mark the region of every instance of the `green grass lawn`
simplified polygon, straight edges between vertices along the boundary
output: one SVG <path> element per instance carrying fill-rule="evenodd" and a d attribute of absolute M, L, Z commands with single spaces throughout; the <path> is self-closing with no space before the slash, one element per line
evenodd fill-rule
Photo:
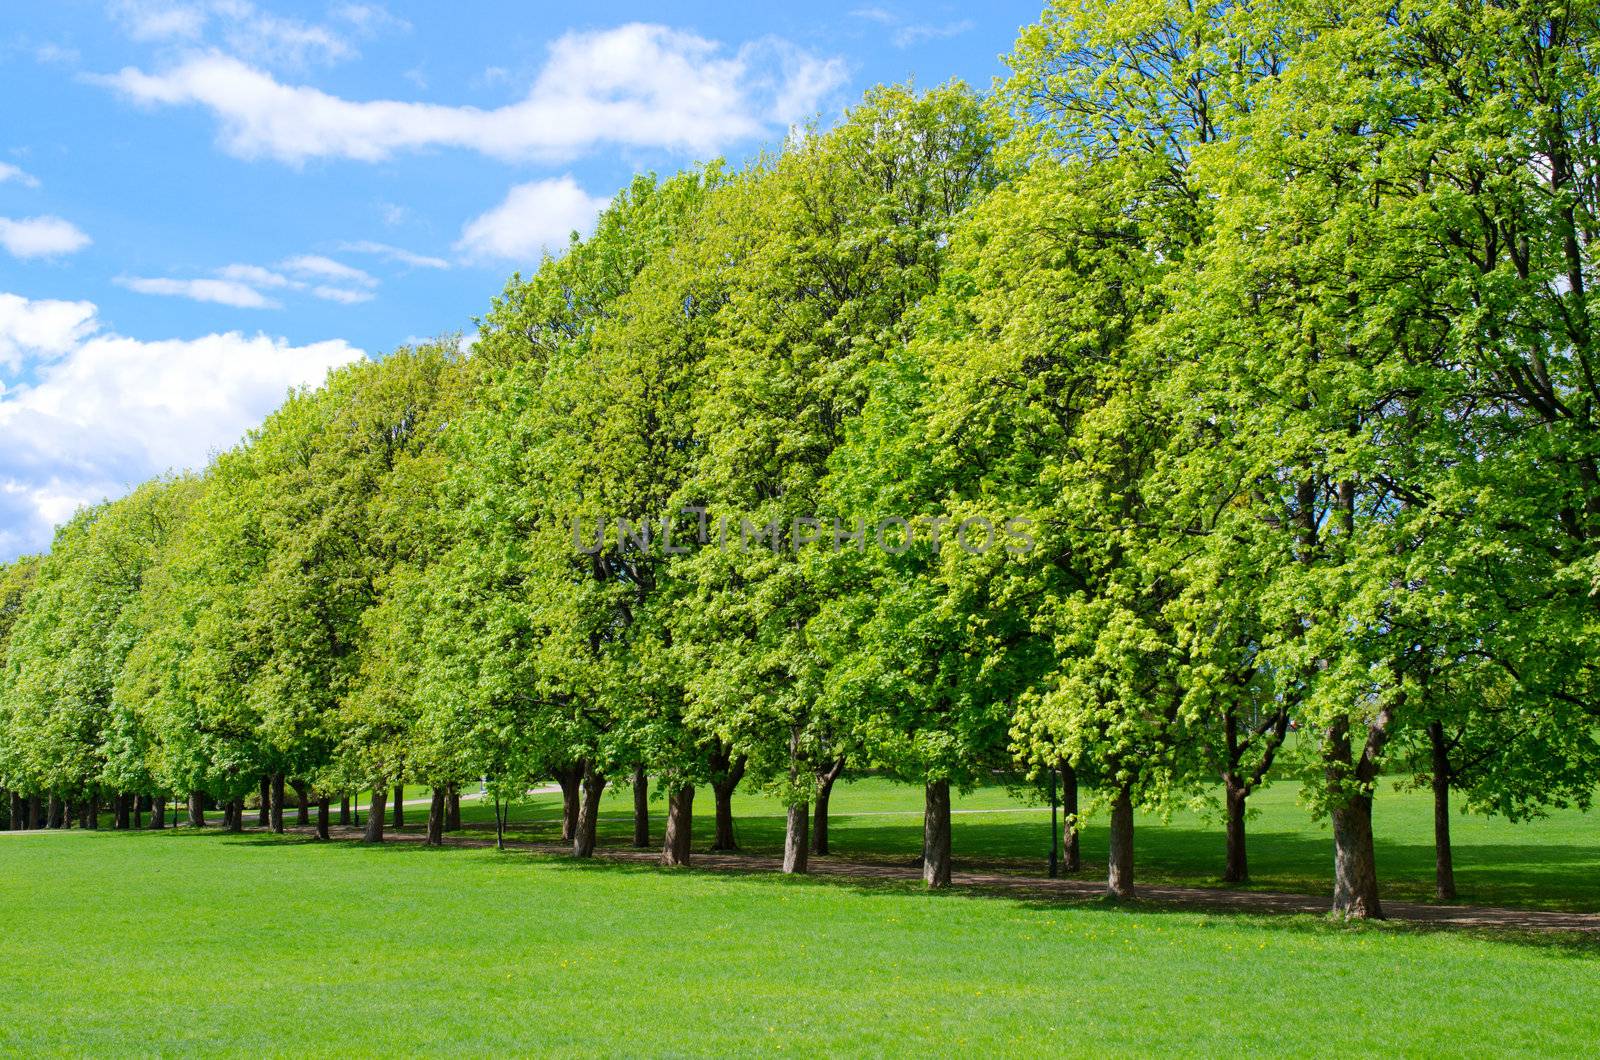
<path fill-rule="evenodd" d="M 1452 822 L 1457 880 L 1461 903 L 1600 912 L 1600 812 L 1557 811 L 1547 818 L 1515 825 L 1497 818 L 1458 814 Z M 1257 813 L 1248 826 L 1253 888 L 1316 894 L 1332 893 L 1331 834 L 1298 801 L 1295 786 L 1285 783 L 1270 787 L 1250 800 Z M 998 784 L 954 797 L 953 840 L 956 863 L 1032 874 L 1044 873 L 1050 840 L 1048 809 L 1018 800 Z M 874 777 L 837 784 L 832 802 L 831 844 L 834 854 L 863 859 L 912 859 L 920 852 L 922 789 Z M 1396 791 L 1386 782 L 1376 801 L 1377 856 L 1382 894 L 1391 897 L 1431 902 L 1433 893 L 1432 801 L 1428 792 Z M 1136 827 L 1136 875 L 1142 881 L 1220 887 L 1224 843 L 1221 821 L 1185 811 L 1167 821 L 1141 816 Z M 743 849 L 774 854 L 782 850 L 783 806 L 764 794 L 742 791 L 735 795 L 736 835 Z M 512 808 L 513 838 L 559 840 L 560 796 L 547 793 Z M 622 786 L 608 790 L 602 809 L 601 843 L 626 846 L 632 838 L 632 793 Z M 1089 817 L 1083 836 L 1084 879 L 1104 875 L 1107 836 L 1104 814 Z M 696 796 L 696 848 L 711 844 L 713 804 L 709 787 Z M 487 805 L 468 803 L 462 811 L 465 823 L 489 828 L 493 813 Z M 652 801 L 652 839 L 660 840 L 665 805 Z M 408 826 L 422 827 L 426 812 L 408 811 Z M 1005 811 L 964 814 L 959 810 Z"/>
<path fill-rule="evenodd" d="M 1600 1027 L 1600 977 L 1594 945 L 1553 937 L 1492 936 L 1381 925 L 1343 927 L 1312 917 L 1255 918 L 921 892 L 917 887 L 660 870 L 477 849 L 316 844 L 292 837 L 182 832 L 0 835 L 0 1052 L 105 1055 L 189 1053 L 391 1055 L 470 1053 L 730 1055 L 775 1051 L 858 1054 L 1225 1053 L 1546 1054 L 1590 1052 Z"/>

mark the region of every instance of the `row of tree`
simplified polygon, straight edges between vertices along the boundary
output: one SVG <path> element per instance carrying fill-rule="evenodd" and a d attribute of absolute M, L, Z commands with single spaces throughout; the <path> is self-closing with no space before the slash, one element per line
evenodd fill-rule
<path fill-rule="evenodd" d="M 876 89 L 834 129 L 810 129 L 738 172 L 714 164 L 620 192 L 595 229 L 495 299 L 469 354 L 447 340 L 350 367 L 299 393 L 202 474 L 166 477 L 72 519 L 46 556 L 6 566 L 0 586 L 0 782 L 20 798 L 211 797 L 237 822 L 265 776 L 322 794 L 372 790 L 368 837 L 381 839 L 387 789 L 407 777 L 441 790 L 484 776 L 501 797 L 553 776 L 564 786 L 575 854 L 591 854 L 604 787 L 654 777 L 668 802 L 664 862 L 687 862 L 696 787 L 716 793 L 718 846 L 732 844 L 730 797 L 741 780 L 781 794 L 789 808 L 784 869 L 825 848 L 828 792 L 845 766 L 878 768 L 926 787 L 924 874 L 932 887 L 950 881 L 950 792 L 1007 768 L 1066 781 L 1070 866 L 1080 782 L 1110 806 L 1109 890 L 1132 893 L 1133 813 L 1220 790 L 1227 880 L 1246 878 L 1246 800 L 1271 777 L 1294 778 L 1333 826 L 1336 911 L 1380 916 L 1371 813 L 1381 770 L 1435 792 L 1440 897 L 1451 897 L 1450 800 L 1515 818 L 1590 800 L 1597 780 L 1595 638 L 1600 631 L 1600 340 L 1588 304 L 1600 210 L 1595 3 L 1512 2 L 1195 5 L 1171 0 L 1055 5 L 1022 34 L 995 91 Z M 1032 549 L 938 547 L 937 531 L 1024 519 Z M 779 548 L 700 543 L 697 531 L 726 518 L 780 535 Z M 933 530 L 881 548 L 870 528 L 902 518 Z"/>

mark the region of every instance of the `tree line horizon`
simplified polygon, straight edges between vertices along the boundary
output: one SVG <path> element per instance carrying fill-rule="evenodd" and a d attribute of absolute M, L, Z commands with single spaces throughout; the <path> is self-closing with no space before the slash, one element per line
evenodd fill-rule
<path fill-rule="evenodd" d="M 208 799 L 239 829 L 248 793 L 281 807 L 285 782 L 317 802 L 324 837 L 331 800 L 371 791 L 367 839 L 382 840 L 388 790 L 408 780 L 435 788 L 428 840 L 439 843 L 453 790 L 484 777 L 500 803 L 551 777 L 565 790 L 565 837 L 589 857 L 604 788 L 630 783 L 645 827 L 647 777 L 667 804 L 663 864 L 688 864 L 696 788 L 713 789 L 718 846 L 732 842 L 730 797 L 741 782 L 778 794 L 787 806 L 784 872 L 825 851 L 828 792 L 845 768 L 878 770 L 925 788 L 923 873 L 931 888 L 950 884 L 950 796 L 1003 769 L 1066 785 L 1068 867 L 1075 863 L 1079 786 L 1110 811 L 1108 894 L 1134 893 L 1134 809 L 1217 802 L 1223 879 L 1246 880 L 1248 797 L 1273 779 L 1298 783 L 1311 813 L 1331 821 L 1335 914 L 1381 917 L 1371 811 L 1384 775 L 1434 792 L 1438 897 L 1454 898 L 1450 803 L 1516 820 L 1591 802 L 1600 774 L 1600 426 L 1594 244 L 1600 225 L 1598 5 L 1512 2 L 1191 5 L 1168 1 L 1054 3 L 1020 35 L 993 89 L 877 87 L 832 128 L 808 128 L 740 169 L 712 161 L 669 177 L 637 176 L 582 237 L 492 298 L 470 351 L 449 336 L 346 367 L 301 390 L 203 471 L 165 475 L 70 519 L 46 553 L 0 566 L 0 778 L 15 826 L 133 807 L 186 798 L 197 824 Z M 1023 555 L 944 548 L 665 551 L 659 541 L 576 550 L 569 520 L 706 507 L 714 501 L 780 527 L 828 510 L 1029 522 L 1036 546 Z"/>

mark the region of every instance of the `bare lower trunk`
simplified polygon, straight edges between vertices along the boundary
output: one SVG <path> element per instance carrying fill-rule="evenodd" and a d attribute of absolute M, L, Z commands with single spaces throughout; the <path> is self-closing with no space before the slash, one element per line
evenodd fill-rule
<path fill-rule="evenodd" d="M 728 762 L 723 772 L 712 780 L 715 808 L 715 839 L 712 850 L 729 851 L 738 849 L 731 806 L 731 799 L 746 770 L 746 761 L 742 756 Z"/>
<path fill-rule="evenodd" d="M 447 831 L 458 831 L 462 829 L 460 795 L 457 785 L 452 783 L 447 787 L 446 806 L 446 816 L 445 827 Z"/>
<path fill-rule="evenodd" d="M 1229 883 L 1245 883 L 1248 879 L 1248 868 L 1246 842 L 1246 804 L 1247 796 L 1242 786 L 1231 776 L 1225 779 L 1226 818 L 1226 861 L 1223 881 Z"/>
<path fill-rule="evenodd" d="M 1081 871 L 1081 860 L 1079 790 L 1078 778 L 1075 769 L 1069 762 L 1063 761 L 1060 767 L 1062 787 L 1063 833 L 1063 852 L 1062 871 L 1069 873 Z"/>
<path fill-rule="evenodd" d="M 562 840 L 569 843 L 573 841 L 576 831 L 582 772 L 581 766 L 574 765 L 560 768 L 555 771 L 555 777 L 561 789 L 563 798 Z"/>
<path fill-rule="evenodd" d="M 686 866 L 690 863 L 692 832 L 692 810 L 695 791 L 694 784 L 685 784 L 670 793 L 668 799 L 665 839 L 660 863 L 666 867 Z"/>
<path fill-rule="evenodd" d="M 951 881 L 951 810 L 949 784 L 947 779 L 925 784 L 925 799 L 923 854 L 923 871 L 925 882 L 929 888 L 947 888 Z"/>
<path fill-rule="evenodd" d="M 1442 902 L 1455 900 L 1457 896 L 1453 870 L 1453 856 L 1450 832 L 1450 799 L 1451 771 L 1447 745 L 1442 724 L 1434 722 L 1429 727 L 1432 756 L 1432 789 L 1434 805 L 1434 825 L 1436 868 L 1436 899 Z"/>
<path fill-rule="evenodd" d="M 242 832 L 244 808 L 243 799 L 234 799 L 231 803 L 228 830 L 235 833 Z"/>
<path fill-rule="evenodd" d="M 56 795 L 50 795 L 47 808 L 48 820 L 47 828 L 55 829 L 61 829 L 64 814 L 62 801 Z"/>
<path fill-rule="evenodd" d="M 204 794 L 200 792 L 191 792 L 188 797 L 188 822 L 191 827 L 199 828 L 206 826 L 204 799 Z"/>
<path fill-rule="evenodd" d="M 833 786 L 842 773 L 845 765 L 845 759 L 841 756 L 833 761 L 826 769 L 819 771 L 811 837 L 811 851 L 818 855 L 829 855 L 829 836 L 828 832 L 830 799 Z"/>
<path fill-rule="evenodd" d="M 634 807 L 634 827 L 633 846 L 646 849 L 650 844 L 649 827 L 648 781 L 643 764 L 636 764 L 633 771 L 632 784 Z"/>
<path fill-rule="evenodd" d="M 29 807 L 28 816 L 30 829 L 35 830 L 43 828 L 45 823 L 45 804 L 41 795 L 34 795 L 29 797 Z"/>
<path fill-rule="evenodd" d="M 149 827 L 153 830 L 163 830 L 166 826 L 167 799 L 163 796 L 156 796 L 153 800 Z M 87 818 L 87 804 L 84 811 Z M 87 826 L 87 820 L 83 823 Z"/>
<path fill-rule="evenodd" d="M 292 783 L 297 796 L 297 827 L 308 827 L 310 823 L 309 806 L 309 794 L 307 786 L 301 782 L 297 781 Z"/>
<path fill-rule="evenodd" d="M 121 793 L 113 795 L 113 830 L 126 830 L 130 827 L 131 815 L 131 796 Z"/>
<path fill-rule="evenodd" d="M 806 801 L 790 803 L 787 809 L 784 854 L 782 871 L 787 874 L 805 874 L 808 870 L 810 806 Z"/>
<path fill-rule="evenodd" d="M 382 784 L 373 788 L 371 793 L 370 810 L 363 839 L 366 843 L 383 842 L 386 804 L 386 789 Z"/>
<path fill-rule="evenodd" d="M 339 815 L 339 824 L 342 826 L 348 826 L 351 822 L 351 800 L 348 794 L 341 795 Z"/>
<path fill-rule="evenodd" d="M 13 791 L 10 795 L 10 808 L 9 823 L 11 831 L 24 829 L 28 826 L 27 815 L 27 801 L 20 793 Z"/>
<path fill-rule="evenodd" d="M 331 814 L 330 809 L 331 800 L 327 797 L 320 797 L 317 802 L 316 839 L 325 841 L 330 838 L 329 827 Z"/>
<path fill-rule="evenodd" d="M 1332 808 L 1333 827 L 1335 846 L 1335 871 L 1333 912 L 1347 918 L 1381 918 L 1383 914 L 1378 896 L 1372 824 L 1372 798 L 1362 794 Z"/>
<path fill-rule="evenodd" d="M 432 846 L 442 846 L 445 818 L 446 794 L 444 787 L 433 786 L 431 795 L 425 844 Z"/>
<path fill-rule="evenodd" d="M 283 774 L 277 773 L 272 776 L 271 795 L 270 827 L 273 832 L 280 834 L 284 831 L 284 806 L 286 794 L 285 781 Z"/>
<path fill-rule="evenodd" d="M 137 794 L 132 796 L 132 806 L 133 814 L 131 826 L 133 830 L 141 830 L 143 827 L 143 819 L 142 814 L 145 807 L 143 796 Z"/>
<path fill-rule="evenodd" d="M 263 774 L 260 780 L 260 805 L 258 815 L 258 824 L 261 828 L 270 826 L 271 802 L 271 775 Z"/>
<path fill-rule="evenodd" d="M 1125 786 L 1116 791 L 1111 807 L 1108 864 L 1108 896 L 1119 899 L 1131 898 L 1134 893 L 1133 812 L 1130 792 Z"/>
<path fill-rule="evenodd" d="M 402 783 L 394 786 L 393 799 L 393 826 L 396 831 L 401 831 L 404 827 L 404 787 Z"/>
<path fill-rule="evenodd" d="M 578 817 L 575 824 L 573 842 L 573 855 L 582 859 L 592 856 L 596 845 L 599 804 L 606 784 L 606 778 L 593 767 L 592 763 L 586 762 L 581 787 Z"/>

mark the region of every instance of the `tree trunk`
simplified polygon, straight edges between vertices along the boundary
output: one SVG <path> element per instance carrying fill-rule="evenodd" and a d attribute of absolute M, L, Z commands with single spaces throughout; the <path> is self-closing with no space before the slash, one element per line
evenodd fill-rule
<path fill-rule="evenodd" d="M 27 801 L 20 793 L 13 791 L 10 795 L 10 809 L 9 824 L 11 830 L 21 830 L 27 828 L 28 824 L 27 817 Z"/>
<path fill-rule="evenodd" d="M 271 775 L 263 774 L 260 781 L 260 805 L 258 813 L 258 826 L 264 828 L 270 826 L 271 802 Z"/>
<path fill-rule="evenodd" d="M 804 874 L 808 872 L 810 806 L 806 801 L 791 803 L 787 808 L 785 842 L 782 872 L 788 874 Z"/>
<path fill-rule="evenodd" d="M 425 841 L 425 845 L 441 847 L 445 821 L 445 813 L 446 793 L 444 788 L 436 785 L 431 790 L 430 804 Z"/>
<path fill-rule="evenodd" d="M 228 825 L 229 831 L 237 833 L 242 831 L 242 825 L 244 809 L 243 800 L 236 798 L 230 804 L 230 815 Z"/>
<path fill-rule="evenodd" d="M 99 805 L 98 800 L 98 793 L 86 797 L 82 807 L 82 827 L 89 830 L 98 830 Z"/>
<path fill-rule="evenodd" d="M 660 864 L 667 867 L 686 866 L 690 863 L 692 830 L 692 810 L 695 791 L 694 784 L 685 784 L 669 794 L 664 845 Z"/>
<path fill-rule="evenodd" d="M 153 830 L 163 830 L 166 826 L 167 800 L 165 796 L 155 796 L 153 800 L 149 827 Z"/>
<path fill-rule="evenodd" d="M 1226 820 L 1226 861 L 1223 882 L 1238 884 L 1248 881 L 1248 871 L 1246 841 L 1246 794 L 1243 787 L 1232 775 L 1225 778 Z"/>
<path fill-rule="evenodd" d="M 844 770 L 846 759 L 840 755 L 828 767 L 818 772 L 818 780 L 811 836 L 811 852 L 819 855 L 829 855 L 829 808 L 832 788 Z"/>
<path fill-rule="evenodd" d="M 1079 784 L 1075 768 L 1068 761 L 1062 761 L 1060 768 L 1062 787 L 1063 832 L 1063 854 L 1062 871 L 1069 873 L 1081 871 L 1081 854 L 1079 808 Z"/>
<path fill-rule="evenodd" d="M 1352 797 L 1346 804 L 1333 806 L 1332 812 L 1335 852 L 1335 878 L 1333 912 L 1347 918 L 1382 918 L 1382 912 L 1378 896 L 1372 824 L 1372 798 L 1366 795 Z"/>
<path fill-rule="evenodd" d="M 1432 753 L 1432 788 L 1434 804 L 1434 825 L 1436 868 L 1436 899 L 1441 902 L 1454 901 L 1457 896 L 1453 870 L 1453 856 L 1450 832 L 1450 799 L 1451 771 L 1447 745 L 1442 724 L 1435 721 L 1428 726 Z"/>
<path fill-rule="evenodd" d="M 145 808 L 144 797 L 138 794 L 130 796 L 132 804 L 132 816 L 131 829 L 136 830 L 143 830 L 143 813 Z"/>
<path fill-rule="evenodd" d="M 562 842 L 573 842 L 576 831 L 582 774 L 582 765 L 561 767 L 554 772 L 562 791 L 563 801 Z"/>
<path fill-rule="evenodd" d="M 49 796 L 47 807 L 48 819 L 47 827 L 51 829 L 61 829 L 63 819 L 63 804 L 57 796 L 53 794 Z"/>
<path fill-rule="evenodd" d="M 271 831 L 280 835 L 284 830 L 284 820 L 283 815 L 286 791 L 285 786 L 285 777 L 281 772 L 272 775 L 271 791 L 272 799 L 270 818 Z"/>
<path fill-rule="evenodd" d="M 45 823 L 44 810 L 44 799 L 39 795 L 31 795 L 28 800 L 29 806 L 28 815 L 29 823 L 28 827 L 32 830 L 37 830 L 43 828 Z"/>
<path fill-rule="evenodd" d="M 445 827 L 447 831 L 458 831 L 462 829 L 460 792 L 458 786 L 453 783 L 447 786 Z"/>
<path fill-rule="evenodd" d="M 1130 790 L 1125 786 L 1119 788 L 1112 802 L 1110 821 L 1110 834 L 1108 858 L 1108 896 L 1117 899 L 1131 898 L 1134 893 L 1133 814 Z"/>
<path fill-rule="evenodd" d="M 317 803 L 316 839 L 326 841 L 331 837 L 329 833 L 331 801 L 329 797 L 320 797 Z"/>
<path fill-rule="evenodd" d="M 574 830 L 573 843 L 573 856 L 579 858 L 587 858 L 593 855 L 597 841 L 598 812 L 601 798 L 607 782 L 604 775 L 595 770 L 592 763 L 585 760 L 581 786 L 578 815 Z"/>
<path fill-rule="evenodd" d="M 401 831 L 404 827 L 404 784 L 395 784 L 393 798 L 393 826 L 396 831 Z"/>
<path fill-rule="evenodd" d="M 206 826 L 204 795 L 200 792 L 191 792 L 188 797 L 188 822 L 191 827 L 199 828 Z"/>
<path fill-rule="evenodd" d="M 952 849 L 949 781 L 941 780 L 925 785 L 924 838 L 923 847 L 923 870 L 925 882 L 929 888 L 945 888 L 950 886 Z"/>
<path fill-rule="evenodd" d="M 384 828 L 386 789 L 384 785 L 377 785 L 372 789 L 369 815 L 364 835 L 363 841 L 371 843 L 382 842 L 384 837 Z"/>
<path fill-rule="evenodd" d="M 632 784 L 634 807 L 634 827 L 633 846 L 646 849 L 650 844 L 649 825 L 648 781 L 643 764 L 634 765 Z"/>
<path fill-rule="evenodd" d="M 296 781 L 291 783 L 297 795 L 297 827 L 305 827 L 310 824 L 309 807 L 309 794 L 307 786 L 303 782 Z"/>
<path fill-rule="evenodd" d="M 713 851 L 735 851 L 738 847 L 734 831 L 734 822 L 731 807 L 731 799 L 746 770 L 746 759 L 742 755 L 736 759 L 727 760 L 724 768 L 712 781 L 715 810 L 715 838 Z"/>
<path fill-rule="evenodd" d="M 350 819 L 351 801 L 348 793 L 342 795 L 340 800 L 339 821 L 340 826 L 347 826 L 351 823 Z"/>

